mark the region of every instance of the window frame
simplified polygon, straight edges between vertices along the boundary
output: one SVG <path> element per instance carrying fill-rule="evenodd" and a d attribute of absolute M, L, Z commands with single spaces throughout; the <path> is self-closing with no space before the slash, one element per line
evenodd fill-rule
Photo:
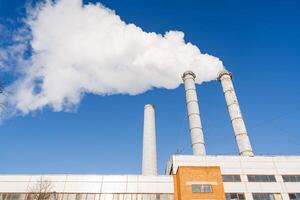
<path fill-rule="evenodd" d="M 230 192 L 232 193 L 225 193 L 225 199 L 228 200 L 227 198 L 227 195 L 231 195 L 235 194 L 237 196 L 237 200 L 246 200 L 245 193 L 234 193 Z M 243 198 L 240 198 L 240 195 L 243 195 Z M 229 200 L 233 200 L 231 198 Z"/>
<path fill-rule="evenodd" d="M 300 182 L 300 175 L 298 174 L 284 174 L 286 175 L 281 175 L 283 180 L 283 182 Z M 293 177 L 295 177 L 295 181 L 290 179 Z M 288 177 L 289 180 L 285 179 Z"/>
<path fill-rule="evenodd" d="M 300 200 L 300 193 L 288 193 L 289 199 L 292 200 Z M 296 195 L 296 199 L 290 197 L 290 195 Z"/>
<path fill-rule="evenodd" d="M 274 174 L 247 174 L 247 178 L 248 182 L 261 182 L 272 183 L 277 182 L 276 178 Z M 255 180 L 250 180 L 253 179 L 248 177 L 252 177 L 250 176 L 255 177 L 268 177 L 268 180 L 262 180 L 255 178 Z M 270 177 L 273 177 L 274 179 L 275 180 L 271 180 Z"/>
<path fill-rule="evenodd" d="M 225 182 L 242 182 L 241 179 L 241 175 L 239 174 L 222 174 L 222 181 Z M 225 177 L 225 176 L 229 177 L 228 176 L 236 177 L 240 177 L 238 179 L 240 180 L 235 180 L 235 177 L 233 181 L 224 181 L 223 177 Z"/>
<path fill-rule="evenodd" d="M 257 199 L 254 198 L 254 195 L 269 195 L 269 199 L 272 200 L 272 199 L 277 200 L 276 197 L 276 195 L 279 195 L 280 196 L 280 200 L 283 200 L 281 193 L 252 193 L 252 196 L 253 200 L 265 200 L 264 196 L 263 198 L 260 197 Z M 270 198 L 270 195 L 272 195 L 272 198 Z"/>
<path fill-rule="evenodd" d="M 193 184 L 191 185 L 192 189 L 192 193 L 211 193 L 213 192 L 213 188 L 211 184 Z M 208 185 L 209 191 L 203 191 L 207 189 L 203 189 L 206 187 L 207 187 Z M 200 187 L 200 191 L 196 191 L 198 190 L 194 187 Z"/>

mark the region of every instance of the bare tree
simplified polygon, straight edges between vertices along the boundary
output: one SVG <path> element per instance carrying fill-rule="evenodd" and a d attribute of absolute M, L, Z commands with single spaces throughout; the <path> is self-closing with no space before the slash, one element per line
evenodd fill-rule
<path fill-rule="evenodd" d="M 46 179 L 44 179 L 41 177 L 34 186 L 31 187 L 29 193 L 29 197 L 26 198 L 29 200 L 56 200 L 56 194 L 53 190 L 53 186 L 51 181 Z"/>

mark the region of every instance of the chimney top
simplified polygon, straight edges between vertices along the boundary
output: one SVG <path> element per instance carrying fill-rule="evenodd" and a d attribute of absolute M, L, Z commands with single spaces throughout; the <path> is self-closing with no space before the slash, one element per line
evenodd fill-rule
<path fill-rule="evenodd" d="M 224 70 L 220 72 L 217 79 L 220 80 L 223 75 L 229 75 L 231 78 L 232 80 L 232 73 L 231 72 L 227 70 Z"/>
<path fill-rule="evenodd" d="M 189 70 L 190 71 L 185 71 L 182 76 L 182 79 L 185 79 L 186 76 L 191 75 L 195 80 L 196 76 L 194 72 Z"/>
<path fill-rule="evenodd" d="M 152 104 L 146 104 L 144 107 L 144 108 L 149 107 L 155 108 L 156 107 Z"/>

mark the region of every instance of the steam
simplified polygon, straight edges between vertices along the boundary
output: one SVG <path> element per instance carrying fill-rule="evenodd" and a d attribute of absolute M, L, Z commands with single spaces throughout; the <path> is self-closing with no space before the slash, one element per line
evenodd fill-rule
<path fill-rule="evenodd" d="M 197 47 L 184 41 L 184 33 L 179 31 L 168 31 L 163 35 L 151 32 L 145 32 L 135 24 L 127 24 L 113 11 L 100 4 L 93 4 L 83 5 L 82 0 L 60 0 L 54 2 L 49 0 L 31 9 L 26 18 L 22 33 L 15 36 L 17 44 L 0 52 L 0 63 L 6 63 L 5 58 L 13 59 L 17 66 L 18 77 L 15 82 L 6 88 L 10 93 L 5 100 L 8 105 L 14 108 L 15 113 L 24 114 L 50 106 L 55 111 L 65 111 L 78 106 L 84 94 L 89 93 L 100 95 L 126 94 L 133 95 L 142 93 L 153 88 L 159 88 L 174 89 L 182 83 L 181 74 L 187 70 L 191 70 L 197 75 L 196 82 L 200 83 L 216 79 L 218 72 L 223 69 L 223 63 L 217 58 L 207 54 L 202 54 Z M 29 51 L 30 54 L 24 57 Z"/>

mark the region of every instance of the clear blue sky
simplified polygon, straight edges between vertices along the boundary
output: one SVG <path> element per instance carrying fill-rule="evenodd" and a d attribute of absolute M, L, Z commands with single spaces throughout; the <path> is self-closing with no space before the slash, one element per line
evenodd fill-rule
<path fill-rule="evenodd" d="M 101 0 L 103 4 L 117 12 L 124 21 L 136 24 L 145 30 L 162 33 L 171 29 L 184 31 L 186 40 L 195 44 L 203 51 L 220 58 L 228 69 L 233 72 L 235 86 L 253 147 L 256 155 L 300 155 L 300 134 L 299 130 L 300 106 L 300 2 L 296 1 L 194 1 L 154 0 L 150 1 L 130 0 Z M 157 144 L 159 172 L 163 173 L 168 157 L 178 150 L 185 154 L 191 154 L 190 141 L 187 124 L 184 92 L 182 86 L 174 90 L 155 89 L 138 96 L 117 95 L 104 97 L 91 95 L 85 97 L 76 113 L 53 112 L 49 110 L 7 120 L 0 127 L 0 173 L 86 173 L 109 174 L 138 174 L 141 170 L 143 112 L 144 104 L 149 103 L 155 104 L 157 116 Z M 220 84 L 216 81 L 197 86 L 198 94 L 208 154 L 237 154 L 237 149 Z M 0 0 L 0 19 L 2 23 L 20 18 L 24 10 L 25 0 Z M 2 80 L 7 77 L 1 75 Z"/>

